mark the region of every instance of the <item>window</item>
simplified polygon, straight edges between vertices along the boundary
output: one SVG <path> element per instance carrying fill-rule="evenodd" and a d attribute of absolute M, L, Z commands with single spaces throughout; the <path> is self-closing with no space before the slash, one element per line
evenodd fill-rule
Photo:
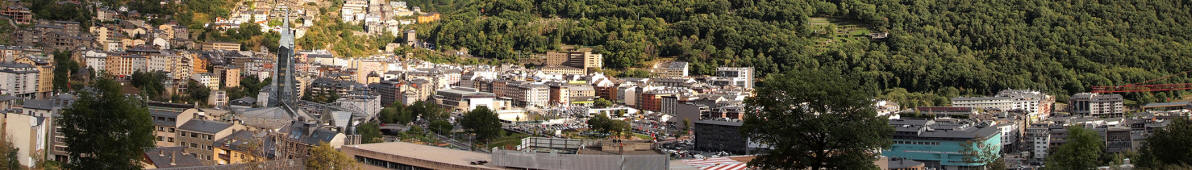
<path fill-rule="evenodd" d="M 158 141 L 163 141 L 163 136 L 157 136 L 156 139 Z"/>
<path fill-rule="evenodd" d="M 175 132 L 175 128 L 170 128 L 169 127 L 168 132 Z"/>
<path fill-rule="evenodd" d="M 181 131 L 180 134 L 180 136 L 186 136 L 187 134 L 187 132 L 183 131 Z"/>
<path fill-rule="evenodd" d="M 198 148 L 198 145 L 195 143 L 190 143 L 190 147 L 193 148 Z"/>
<path fill-rule="evenodd" d="M 174 138 L 172 137 L 167 137 L 167 142 L 174 142 Z"/>
<path fill-rule="evenodd" d="M 197 134 L 195 133 L 190 133 L 190 137 L 195 138 L 197 137 Z"/>

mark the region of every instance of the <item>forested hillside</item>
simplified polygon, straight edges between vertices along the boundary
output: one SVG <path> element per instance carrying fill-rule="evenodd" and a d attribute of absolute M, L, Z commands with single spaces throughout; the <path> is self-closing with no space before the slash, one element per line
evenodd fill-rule
<path fill-rule="evenodd" d="M 899 98 L 916 98 L 911 105 L 924 105 L 943 102 L 950 96 L 990 94 L 1005 88 L 1031 88 L 1059 94 L 1063 100 L 1067 94 L 1087 91 L 1093 85 L 1117 85 L 1139 82 L 1192 69 L 1192 20 L 1192 0 L 1048 1 L 1020 0 L 998 1 L 963 0 L 949 1 L 914 0 L 809 1 L 787 0 L 737 1 L 633 0 L 516 0 L 472 2 L 456 0 L 454 8 L 437 7 L 448 14 L 435 29 L 428 32 L 430 40 L 443 49 L 469 49 L 473 55 L 501 59 L 514 59 L 550 50 L 561 44 L 590 46 L 605 54 L 607 68 L 648 67 L 643 63 L 658 58 L 675 58 L 693 63 L 693 74 L 709 74 L 718 66 L 753 66 L 762 74 L 801 69 L 838 69 L 862 75 L 871 86 L 891 92 L 904 91 L 930 94 L 897 94 Z M 868 36 L 842 35 L 851 33 L 835 29 L 850 22 L 861 26 L 864 32 L 888 33 L 888 38 L 871 40 Z M 1127 94 L 1128 98 L 1149 102 L 1180 96 L 1177 92 L 1149 94 Z M 1192 82 L 1186 74 L 1157 82 Z M 829 20 L 830 24 L 815 24 L 814 20 Z"/>

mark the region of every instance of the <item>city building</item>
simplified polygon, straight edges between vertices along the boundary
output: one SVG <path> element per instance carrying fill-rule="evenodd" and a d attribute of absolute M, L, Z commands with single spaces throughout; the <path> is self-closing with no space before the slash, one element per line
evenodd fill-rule
<path fill-rule="evenodd" d="M 107 68 L 103 69 L 109 74 L 123 78 L 126 77 L 130 77 L 134 72 L 139 71 L 144 71 L 147 67 L 147 58 L 141 55 L 129 54 L 125 53 L 127 54 L 111 55 L 108 56 L 104 65 Z"/>
<path fill-rule="evenodd" d="M 959 119 L 940 119 L 930 120 L 908 119 L 891 119 L 888 124 L 895 129 L 892 137 L 894 145 L 881 153 L 886 157 L 908 159 L 924 163 L 928 168 L 947 169 L 969 168 L 986 165 L 984 162 L 971 162 L 964 152 L 989 152 L 988 155 L 997 155 L 1001 150 L 1001 137 L 997 128 L 990 126 L 988 122 L 984 123 L 971 122 Z"/>
<path fill-rule="evenodd" d="M 65 151 L 66 147 L 65 142 L 66 138 L 61 132 L 61 127 L 56 120 L 57 116 L 54 115 L 60 115 L 63 109 L 71 105 L 76 99 L 73 95 L 67 94 L 60 94 L 62 95 L 52 96 L 46 99 L 26 100 L 19 107 L 20 111 L 30 115 L 39 115 L 48 118 L 53 126 L 53 130 L 49 132 L 52 140 L 47 143 L 51 146 L 46 155 L 47 159 L 64 162 L 68 161 L 68 153 Z M 0 99 L 12 100 L 16 98 L 4 97 L 0 97 Z"/>
<path fill-rule="evenodd" d="M 369 120 L 376 116 L 383 108 L 383 105 L 380 99 L 380 95 L 348 95 L 346 96 L 342 96 L 336 100 L 336 103 L 339 103 L 339 107 L 350 110 L 363 113 L 368 116 L 363 118 L 366 120 Z"/>
<path fill-rule="evenodd" d="M 581 75 L 585 74 L 586 70 L 581 68 L 572 67 L 564 66 L 548 66 L 541 68 L 541 71 L 547 73 L 555 74 L 572 75 Z"/>
<path fill-rule="evenodd" d="M 272 140 L 277 142 L 275 145 L 275 159 L 289 159 L 306 158 L 309 154 L 310 149 L 322 143 L 326 143 L 334 148 L 341 148 L 345 143 L 346 138 L 345 134 L 338 132 L 327 126 L 318 125 L 313 122 L 308 122 L 294 121 L 285 129 L 280 130 L 281 134 L 273 134 Z"/>
<path fill-rule="evenodd" d="M 6 95 L 10 95 L 28 98 L 34 97 L 37 93 L 39 89 L 39 72 L 37 68 L 29 64 L 10 62 L 0 62 L 0 94 Z"/>
<path fill-rule="evenodd" d="M 242 46 L 238 43 L 230 42 L 207 42 L 202 44 L 202 46 L 201 50 L 210 51 L 240 51 L 241 47 Z"/>
<path fill-rule="evenodd" d="M 177 139 L 177 130 L 180 126 L 194 118 L 198 111 L 197 109 L 180 109 L 191 105 L 180 104 L 150 103 L 149 111 L 154 123 L 154 134 L 155 146 L 160 147 L 164 147 L 179 146 Z"/>
<path fill-rule="evenodd" d="M 592 53 L 590 48 L 576 49 L 566 49 L 571 47 L 565 47 L 564 52 L 558 52 L 552 51 L 546 53 L 546 67 L 556 66 L 554 67 L 562 66 L 579 68 L 587 70 L 592 68 L 598 69 L 603 67 L 603 55 Z"/>
<path fill-rule="evenodd" d="M 550 105 L 566 105 L 570 103 L 571 96 L 570 91 L 567 86 L 560 84 L 556 83 L 554 84 L 550 84 L 550 96 L 548 101 Z"/>
<path fill-rule="evenodd" d="M 180 146 L 173 147 L 159 147 L 146 149 L 144 153 L 146 159 L 142 166 L 147 169 L 185 168 L 188 167 L 196 167 L 213 164 L 212 161 L 199 159 L 200 156 L 196 153 L 184 151 L 186 147 Z"/>
<path fill-rule="evenodd" d="M 957 107 L 969 107 L 981 109 L 994 109 L 1002 111 L 1007 111 L 1018 110 L 1027 113 L 1030 122 L 1043 120 L 1050 116 L 1051 108 L 1054 103 L 1054 97 L 1037 91 L 1007 89 L 1000 91 L 996 96 L 990 97 L 956 97 L 951 99 L 952 106 Z"/>
<path fill-rule="evenodd" d="M 10 18 L 14 23 L 19 24 L 30 24 L 33 20 L 33 15 L 31 10 L 23 6 L 19 5 L 12 5 L 14 6 L 9 6 L 0 11 L 0 16 L 4 16 Z"/>
<path fill-rule="evenodd" d="M 547 142 L 531 142 L 536 138 L 525 138 L 518 147 L 519 150 L 494 150 L 491 155 L 491 166 L 519 169 L 566 169 L 587 170 L 610 169 L 669 169 L 668 156 L 652 149 L 652 143 L 645 141 L 630 141 L 626 140 L 616 141 L 609 140 L 599 141 L 585 141 L 567 142 L 576 140 L 568 139 L 547 139 Z"/>
<path fill-rule="evenodd" d="M 215 90 L 219 89 L 219 81 L 218 77 L 214 77 L 211 73 L 203 73 L 199 74 L 193 74 L 191 75 L 191 79 L 196 81 L 199 84 L 204 86 L 210 89 Z"/>
<path fill-rule="evenodd" d="M 198 159 L 208 161 L 214 161 L 216 155 L 214 151 L 216 145 L 215 141 L 231 135 L 234 131 L 243 129 L 242 125 L 233 123 L 224 122 L 209 120 L 203 120 L 199 117 L 186 122 L 178 128 L 178 134 L 177 138 L 181 147 L 185 147 L 184 151 L 190 153 L 194 153 Z"/>
<path fill-rule="evenodd" d="M 1006 89 L 999 92 L 995 97 L 1006 97 L 1011 98 L 1012 105 L 1011 110 L 1021 110 L 1026 111 L 1029 122 L 1041 121 L 1050 117 L 1055 100 L 1054 96 L 1048 95 L 1039 91 Z"/>
<path fill-rule="evenodd" d="M 345 96 L 350 95 L 354 92 L 359 91 L 364 91 L 369 89 L 365 85 L 352 81 L 328 78 L 324 78 L 320 77 L 312 81 L 309 86 L 309 90 L 307 95 L 319 94 L 326 95 L 330 95 L 334 94 L 340 96 Z"/>
<path fill-rule="evenodd" d="M 1134 143 L 1132 132 L 1129 127 L 1108 127 L 1104 128 L 1099 128 L 1097 129 L 1103 131 L 1102 137 L 1105 139 L 1105 154 L 1115 154 L 1131 152 L 1137 151 L 1133 148 Z"/>
<path fill-rule="evenodd" d="M 214 144 L 215 146 L 213 150 L 215 155 L 217 155 L 213 161 L 216 165 L 233 164 L 248 163 L 256 161 L 261 161 L 265 160 L 265 150 L 267 150 L 265 143 L 268 138 L 265 132 L 256 132 L 244 130 L 238 130 L 225 137 L 218 139 Z"/>
<path fill-rule="evenodd" d="M 457 87 L 457 88 L 446 89 L 437 91 L 434 98 L 436 98 L 439 105 L 448 109 L 447 111 L 454 111 L 465 112 L 473 110 L 479 107 L 486 107 L 494 111 L 499 110 L 503 107 L 500 102 L 496 99 L 494 94 L 485 92 L 480 92 L 474 89 L 470 88 Z"/>
<path fill-rule="evenodd" d="M 499 97 L 510 99 L 515 106 L 524 107 L 544 107 L 549 106 L 550 92 L 550 87 L 546 85 L 542 84 L 527 82 L 513 82 L 499 81 L 494 83 L 494 93 Z"/>
<path fill-rule="evenodd" d="M 380 96 L 380 102 L 385 105 L 389 105 L 397 102 L 402 94 L 402 90 L 401 89 L 404 84 L 398 81 L 390 80 L 383 80 L 383 81 L 369 85 L 369 88 L 374 92 Z"/>
<path fill-rule="evenodd" d="M 283 21 L 281 35 L 279 39 L 279 47 L 275 64 L 276 68 L 271 75 L 272 79 L 270 87 L 272 88 L 270 94 L 265 98 L 257 98 L 269 101 L 261 104 L 268 106 L 275 106 L 274 103 L 285 105 L 289 102 L 297 100 L 301 89 L 296 87 L 295 72 L 294 43 L 294 34 L 289 25 L 289 14 L 287 13 Z M 268 99 L 275 98 L 276 100 Z"/>
<path fill-rule="evenodd" d="M 227 105 L 230 100 L 231 100 L 225 90 L 212 90 L 214 91 L 210 91 L 207 100 L 207 104 L 211 106 L 219 108 L 224 106 Z"/>
<path fill-rule="evenodd" d="M 241 75 L 241 68 L 229 67 L 231 68 L 221 68 L 217 69 L 216 73 L 220 76 L 221 87 L 227 88 L 236 87 L 240 87 Z"/>
<path fill-rule="evenodd" d="M 930 107 L 919 107 L 915 108 L 915 113 L 918 114 L 939 117 L 966 118 L 969 118 L 977 115 L 980 113 L 979 110 L 971 107 L 959 107 L 937 106 Z"/>
<path fill-rule="evenodd" d="M 16 159 L 22 167 L 34 167 L 37 161 L 41 159 L 35 156 L 45 155 L 47 141 L 51 137 L 49 132 L 53 127 L 51 124 L 53 116 L 48 114 L 40 114 L 41 112 L 31 111 L 33 110 L 25 111 L 18 109 L 3 113 L 3 134 L 6 135 L 6 139 L 9 147 L 15 148 Z"/>
<path fill-rule="evenodd" d="M 1069 112 L 1074 115 L 1078 115 L 1102 117 L 1122 117 L 1125 112 L 1125 108 L 1122 95 L 1116 94 L 1108 94 L 1086 93 L 1077 93 L 1079 94 L 1072 95 L 1069 100 Z"/>
<path fill-rule="evenodd" d="M 106 68 L 105 64 L 108 57 L 108 54 L 104 52 L 94 51 L 85 51 L 83 57 L 84 55 L 84 63 L 87 68 L 91 68 L 97 72 L 104 72 Z"/>
<path fill-rule="evenodd" d="M 434 22 L 439 20 L 441 15 L 440 14 L 436 12 L 432 12 L 432 13 L 425 14 L 417 16 L 416 19 L 417 23 L 427 23 Z"/>
<path fill-rule="evenodd" d="M 1040 163 L 1044 162 L 1048 154 L 1051 136 L 1050 129 L 1047 124 L 1033 124 L 1028 128 L 1026 130 L 1026 146 L 1030 149 L 1028 149 L 1031 154 L 1030 161 Z"/>
<path fill-rule="evenodd" d="M 485 153 L 459 150 L 447 148 L 400 142 L 389 142 L 385 143 L 380 143 L 353 145 L 348 145 L 339 149 L 345 154 L 360 163 L 364 169 L 432 169 L 455 170 L 494 169 L 506 169 L 501 167 L 489 164 L 492 160 L 492 156 Z"/>
<path fill-rule="evenodd" d="M 662 62 L 654 65 L 652 70 L 655 77 L 661 77 L 678 78 L 687 77 L 689 72 L 689 65 L 687 62 L 677 61 L 673 61 L 669 62 Z"/>
<path fill-rule="evenodd" d="M 739 121 L 709 120 L 699 120 L 693 122 L 694 126 L 695 146 L 695 150 L 714 152 L 722 151 L 737 154 L 746 154 L 752 149 L 749 139 L 740 133 L 740 129 L 743 123 Z M 757 146 L 752 146 L 754 149 Z"/>
<path fill-rule="evenodd" d="M 951 105 L 955 107 L 968 107 L 980 109 L 996 109 L 1004 111 L 1008 111 L 1013 107 L 1011 101 L 1010 97 L 955 97 L 951 99 Z"/>
<path fill-rule="evenodd" d="M 754 84 L 754 69 L 751 67 L 718 67 L 715 73 L 716 77 L 726 79 L 729 84 L 730 85 L 747 89 L 752 89 Z"/>
<path fill-rule="evenodd" d="M 54 66 L 44 58 L 24 57 L 19 57 L 12 61 L 18 63 L 31 65 L 35 67 L 38 73 L 37 78 L 38 78 L 36 88 L 37 88 L 36 93 L 34 96 L 36 98 L 42 98 L 50 96 L 53 91 L 53 73 Z"/>

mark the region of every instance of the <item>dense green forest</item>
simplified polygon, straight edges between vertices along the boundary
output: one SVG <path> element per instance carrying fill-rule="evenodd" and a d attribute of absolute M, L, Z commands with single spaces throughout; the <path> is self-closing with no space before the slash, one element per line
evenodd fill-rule
<path fill-rule="evenodd" d="M 898 95 L 886 97 L 904 99 L 912 105 L 932 105 L 947 101 L 947 97 L 962 95 L 988 95 L 1007 88 L 1035 89 L 1058 94 L 1063 101 L 1069 94 L 1088 91 L 1091 86 L 1137 83 L 1192 69 L 1192 23 L 1191 0 L 1060 1 L 988 1 L 970 0 L 948 1 L 914 0 L 807 1 L 791 0 L 731 1 L 724 0 L 702 1 L 663 0 L 651 1 L 615 0 L 532 0 L 476 1 L 456 0 L 449 3 L 425 3 L 444 13 L 444 19 L 424 35 L 441 49 L 469 49 L 473 55 L 498 59 L 516 59 L 554 49 L 559 45 L 578 45 L 591 47 L 605 55 L 606 66 L 615 69 L 646 67 L 649 62 L 659 58 L 674 58 L 692 63 L 692 74 L 708 75 L 718 66 L 753 66 L 761 76 L 787 70 L 814 69 L 832 69 L 860 75 L 863 82 L 878 89 L 871 93 Z M 1182 92 L 1160 92 L 1152 94 L 1126 94 L 1127 98 L 1148 102 L 1180 97 Z M 1187 74 L 1152 83 L 1192 82 Z M 887 38 L 870 38 L 867 33 L 889 33 Z"/>

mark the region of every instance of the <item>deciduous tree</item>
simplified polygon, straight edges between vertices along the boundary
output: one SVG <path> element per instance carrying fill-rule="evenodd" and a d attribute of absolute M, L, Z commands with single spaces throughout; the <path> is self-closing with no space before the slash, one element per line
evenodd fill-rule
<path fill-rule="evenodd" d="M 476 141 L 482 143 L 486 143 L 501 136 L 503 131 L 500 120 L 497 115 L 497 114 L 485 107 L 477 107 L 477 108 L 465 114 L 460 123 L 466 131 L 476 134 Z"/>
<path fill-rule="evenodd" d="M 371 122 L 365 123 L 356 126 L 356 132 L 361 135 L 362 143 L 376 143 L 383 142 L 379 124 L 375 122 Z"/>
<path fill-rule="evenodd" d="M 877 157 L 876 151 L 891 146 L 890 137 L 893 130 L 887 124 L 887 120 L 877 116 L 871 102 L 872 98 L 853 77 L 832 71 L 810 70 L 773 75 L 766 79 L 767 84 L 757 89 L 757 96 L 746 99 L 746 116 L 741 131 L 751 139 L 774 147 L 770 153 L 761 155 L 750 162 L 764 169 L 873 169 L 878 168 L 872 163 Z"/>
<path fill-rule="evenodd" d="M 120 85 L 113 80 L 105 78 L 101 78 L 88 89 L 80 91 L 78 100 L 68 108 L 63 111 L 59 124 L 66 139 L 66 150 L 69 154 L 70 160 L 66 166 L 67 169 L 140 169 L 141 164 L 137 161 L 144 159 L 144 148 L 153 147 L 152 120 L 144 102 L 120 93 Z"/>
<path fill-rule="evenodd" d="M 1095 169 L 1099 164 L 1099 159 L 1104 148 L 1104 142 L 1097 132 L 1077 126 L 1067 128 L 1067 136 L 1065 139 L 1066 143 L 1062 145 L 1053 153 L 1049 154 L 1046 160 L 1046 167 L 1050 169 Z"/>
<path fill-rule="evenodd" d="M 306 160 L 305 165 L 307 169 L 318 170 L 354 170 L 360 168 L 356 161 L 341 152 L 336 150 L 326 143 L 320 141 L 320 144 L 310 149 L 310 155 Z"/>
<path fill-rule="evenodd" d="M 1192 121 L 1184 119 L 1173 119 L 1171 123 L 1166 127 L 1156 130 L 1154 134 L 1146 139 L 1139 154 L 1139 160 L 1136 161 L 1138 166 L 1142 167 L 1158 169 L 1163 169 L 1170 165 L 1192 165 L 1192 145 L 1188 145 L 1192 142 Z"/>

